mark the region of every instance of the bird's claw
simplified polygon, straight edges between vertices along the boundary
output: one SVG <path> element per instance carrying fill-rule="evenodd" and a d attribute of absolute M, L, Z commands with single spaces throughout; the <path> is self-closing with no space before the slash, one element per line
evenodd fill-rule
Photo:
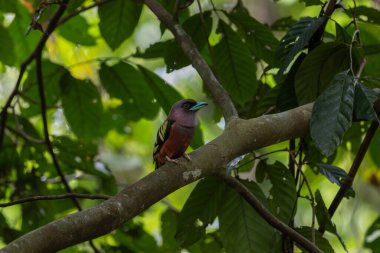
<path fill-rule="evenodd" d="M 167 156 L 165 157 L 168 162 L 172 162 L 173 163 L 178 164 L 178 161 L 175 159 L 171 159 L 171 158 Z"/>
<path fill-rule="evenodd" d="M 188 154 L 184 153 L 183 155 L 186 160 L 191 161 L 191 158 Z"/>

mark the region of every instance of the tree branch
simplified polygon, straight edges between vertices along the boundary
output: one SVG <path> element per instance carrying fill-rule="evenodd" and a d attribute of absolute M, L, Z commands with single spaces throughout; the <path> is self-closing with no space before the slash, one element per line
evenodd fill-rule
<path fill-rule="evenodd" d="M 19 204 L 30 202 L 45 200 L 58 200 L 71 198 L 92 199 L 92 200 L 103 199 L 105 200 L 111 198 L 111 196 L 99 194 L 88 194 L 72 193 L 68 193 L 66 194 L 58 195 L 38 196 L 34 196 L 21 199 L 5 203 L 0 203 L 0 208 L 7 207 Z"/>
<path fill-rule="evenodd" d="M 309 123 L 312 107 L 312 103 L 282 113 L 262 116 L 258 118 L 247 120 L 235 118 L 228 123 L 222 135 L 191 153 L 191 162 L 181 157 L 178 165 L 171 163 L 167 163 L 134 184 L 127 187 L 114 197 L 92 208 L 58 219 L 27 234 L 15 240 L 4 248 L 0 252 L 35 253 L 53 252 L 84 241 L 104 235 L 117 228 L 172 192 L 207 175 L 215 175 L 232 159 L 247 152 L 290 139 L 307 135 L 309 131 Z"/>
<path fill-rule="evenodd" d="M 215 76 L 212 71 L 199 52 L 196 46 L 190 37 L 176 21 L 174 21 L 173 16 L 163 8 L 157 0 L 144 0 L 145 3 L 151 10 L 168 29 L 172 32 L 183 51 L 199 74 L 203 81 L 205 85 L 208 89 L 217 103 L 220 107 L 227 122 L 233 118 L 238 116 L 236 109 L 233 103 L 225 89 L 221 85 Z"/>
<path fill-rule="evenodd" d="M 276 217 L 269 211 L 265 207 L 243 184 L 236 179 L 228 175 L 220 173 L 218 176 L 229 186 L 235 190 L 239 194 L 254 208 L 265 221 L 297 243 L 309 252 L 314 253 L 322 253 L 322 251 L 312 242 L 308 240 L 304 237 L 288 226 Z"/>

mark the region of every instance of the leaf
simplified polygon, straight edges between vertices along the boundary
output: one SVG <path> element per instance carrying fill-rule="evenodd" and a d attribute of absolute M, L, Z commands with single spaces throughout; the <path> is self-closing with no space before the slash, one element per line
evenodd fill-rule
<path fill-rule="evenodd" d="M 370 145 L 369 146 L 369 152 L 371 156 L 371 158 L 375 164 L 379 169 L 380 165 L 380 158 L 379 154 L 380 146 L 380 135 L 378 131 L 373 138 Z"/>
<path fill-rule="evenodd" d="M 47 60 L 43 60 L 42 62 L 44 90 L 46 95 L 46 104 L 50 107 L 56 104 L 59 98 L 60 94 L 60 86 L 61 78 L 69 72 L 62 66 L 51 62 Z M 39 104 L 40 98 L 38 89 L 38 85 L 36 73 L 36 67 L 34 66 L 28 72 L 28 76 L 24 84 L 24 99 L 29 105 L 28 107 L 23 109 L 23 113 L 27 116 L 33 116 L 39 114 L 41 109 Z"/>
<path fill-rule="evenodd" d="M 364 246 L 367 248 L 372 249 L 372 252 L 380 252 L 380 215 L 372 224 L 368 229 L 366 233 L 365 238 Z"/>
<path fill-rule="evenodd" d="M 94 126 L 99 126 L 102 122 L 103 110 L 100 96 L 96 88 L 91 82 L 79 80 L 72 77 L 67 73 L 61 78 L 61 87 L 62 105 L 64 110 L 64 114 L 70 126 L 70 128 L 76 135 L 80 139 L 84 139 L 89 140 L 100 136 L 100 128 Z"/>
<path fill-rule="evenodd" d="M 275 237 L 275 230 L 265 221 L 261 217 L 235 190 L 228 188 L 223 197 L 224 204 L 220 211 L 219 217 L 221 240 L 227 253 L 234 253 L 238 252 L 251 253 L 271 252 L 274 246 L 273 241 Z M 259 187 L 253 182 L 249 182 L 245 181 L 244 183 L 249 190 L 265 205 L 267 205 L 265 196 Z"/>
<path fill-rule="evenodd" d="M 121 62 L 111 67 L 102 63 L 99 74 L 103 86 L 107 91 L 111 97 L 122 99 L 122 117 L 125 117 L 130 120 L 137 120 L 143 118 L 153 119 L 157 114 L 159 109 L 154 100 L 153 94 L 142 74 L 128 63 Z"/>
<path fill-rule="evenodd" d="M 346 44 L 350 44 L 352 39 L 352 38 L 342 26 L 340 26 L 338 22 L 335 22 L 336 40 L 338 42 L 344 43 Z"/>
<path fill-rule="evenodd" d="M 238 26 L 239 31 L 243 34 L 246 44 L 254 56 L 265 61 L 269 64 L 272 64 L 274 60 L 274 52 L 277 47 L 279 42 L 268 27 L 258 21 L 245 12 L 240 11 L 236 11 L 231 13 L 225 13 L 234 24 Z"/>
<path fill-rule="evenodd" d="M 354 110 L 354 114 L 357 119 L 364 120 L 372 121 L 374 120 L 378 120 L 377 115 L 373 107 L 374 103 L 380 98 L 377 92 L 359 83 L 356 84 L 355 91 Z"/>
<path fill-rule="evenodd" d="M 322 236 L 316 229 L 315 232 L 315 242 L 318 247 L 322 252 L 327 253 L 334 253 L 334 250 L 327 239 L 323 237 Z M 310 240 L 311 240 L 311 228 L 309 227 L 307 227 L 303 226 L 305 227 L 300 227 L 295 229 L 296 231 L 302 235 Z M 302 249 L 303 248 L 298 245 L 297 246 Z M 303 250 L 303 252 L 308 252 L 304 250 Z"/>
<path fill-rule="evenodd" d="M 303 105 L 315 101 L 320 94 L 328 87 L 336 74 L 342 71 L 349 69 L 350 65 L 350 58 L 349 47 L 344 44 L 333 42 L 323 44 L 314 49 L 311 53 L 307 55 L 298 70 L 295 79 L 295 89 L 299 105 Z"/>
<path fill-rule="evenodd" d="M 342 169 L 336 166 L 325 164 L 316 163 L 315 165 L 319 168 L 319 173 L 323 174 L 331 183 L 334 183 L 338 185 L 339 186 L 341 186 L 341 182 L 347 177 L 347 172 Z"/>
<path fill-rule="evenodd" d="M 325 18 L 315 18 L 307 17 L 302 19 L 292 26 L 285 36 L 281 40 L 278 48 L 276 52 L 276 58 L 278 61 L 278 65 L 280 69 L 277 74 L 281 76 L 285 72 L 289 65 L 293 60 L 296 55 L 308 45 L 309 41 L 320 26 L 325 22 Z"/>
<path fill-rule="evenodd" d="M 140 65 L 138 67 L 140 71 L 146 82 L 149 86 L 158 102 L 164 110 L 167 115 L 168 115 L 173 104 L 178 101 L 182 99 L 182 97 L 177 90 L 170 85 L 164 80 L 154 73 Z"/>
<path fill-rule="evenodd" d="M 74 11 L 82 5 L 85 1 L 86 0 L 70 0 L 68 4 L 67 5 L 66 11 L 69 13 L 73 12 Z"/>
<path fill-rule="evenodd" d="M 181 248 L 179 244 L 175 239 L 175 233 L 178 222 L 178 214 L 175 212 L 169 209 L 167 209 L 161 216 L 161 226 L 162 242 L 163 240 L 162 247 L 162 252 L 173 252 L 173 253 L 177 252 L 181 252 Z"/>
<path fill-rule="evenodd" d="M 293 216 L 293 211 L 295 207 L 297 194 L 296 193 L 295 182 L 293 177 L 288 169 L 280 162 L 276 161 L 274 164 L 266 166 L 267 177 L 271 181 L 272 185 L 269 193 L 270 195 L 270 201 L 272 213 L 282 221 L 288 225 Z"/>
<path fill-rule="evenodd" d="M 219 60 L 214 62 L 216 71 L 222 84 L 229 93 L 234 101 L 242 105 L 254 96 L 257 83 L 256 76 L 256 64 L 250 56 L 249 50 L 239 37 L 237 33 L 232 30 L 229 25 L 220 20 L 218 28 L 218 32 L 222 34 L 222 38 L 214 48 L 215 57 Z"/>
<path fill-rule="evenodd" d="M 380 24 L 380 11 L 375 9 L 376 8 L 372 8 L 364 6 L 358 6 L 355 11 L 357 17 L 361 18 L 361 16 L 365 16 L 367 19 L 366 21 L 371 23 Z"/>
<path fill-rule="evenodd" d="M 341 72 L 335 76 L 330 87 L 326 89 L 316 101 L 313 108 L 311 119 L 311 136 L 320 152 L 325 155 L 328 156 L 332 155 L 342 141 L 344 133 L 349 129 L 352 123 L 352 118 L 354 98 L 354 79 L 346 72 Z"/>
<path fill-rule="evenodd" d="M 306 6 L 306 7 L 308 6 L 320 5 L 324 4 L 320 1 L 322 0 L 300 0 L 300 2 L 304 2 Z"/>
<path fill-rule="evenodd" d="M 295 62 L 292 66 L 285 79 L 280 85 L 280 86 L 277 98 L 276 104 L 280 111 L 284 111 L 292 109 L 298 107 L 298 103 L 295 91 L 295 77 L 298 70 L 301 64 L 305 58 L 306 54 L 302 53 L 297 57 L 297 58 Z"/>
<path fill-rule="evenodd" d="M 320 192 L 318 189 L 315 193 L 315 200 L 317 204 L 315 207 L 316 213 L 316 217 L 318 221 L 319 226 L 325 228 L 327 232 L 328 231 L 336 235 L 346 252 L 348 252 L 347 248 L 344 241 L 343 240 L 340 235 L 339 235 L 335 225 L 331 220 L 331 217 L 327 209 Z"/>
<path fill-rule="evenodd" d="M 75 44 L 79 44 L 89 46 L 95 45 L 96 44 L 95 40 L 88 32 L 88 31 L 90 27 L 86 20 L 86 19 L 81 16 L 78 15 L 71 19 L 63 25 L 58 28 L 58 31 L 62 37 Z"/>
<path fill-rule="evenodd" d="M 16 59 L 14 48 L 14 43 L 8 29 L 6 29 L 2 26 L 0 24 L 0 36 L 1 40 L 0 53 L 0 61 L 5 64 L 8 65 L 13 66 L 15 63 L 15 57 Z"/>
<path fill-rule="evenodd" d="M 24 7 L 17 1 L 13 1 L 16 2 L 14 11 L 16 15 L 9 27 L 6 29 L 8 30 L 13 42 L 15 55 L 16 63 L 20 63 L 26 59 L 34 49 L 38 42 L 40 34 L 36 32 L 32 32 L 25 37 L 25 33 L 31 21 L 30 14 L 25 7 Z"/>
<path fill-rule="evenodd" d="M 142 8 L 142 4 L 134 1 L 128 0 L 129 1 L 121 0 L 114 0 L 107 4 L 98 7 L 98 13 L 100 21 L 99 26 L 100 32 L 102 36 L 111 49 L 114 50 L 120 46 L 122 42 L 131 36 L 139 20 L 141 14 Z"/>
<path fill-rule="evenodd" d="M 202 14 L 196 14 L 187 19 L 183 24 L 183 28 L 188 35 L 189 35 L 199 51 L 201 51 L 206 46 L 208 42 L 208 38 L 211 32 L 212 27 L 212 23 L 211 12 L 207 11 Z M 165 48 L 164 59 L 167 66 L 167 73 L 177 70 L 191 64 L 190 61 L 185 55 L 176 40 L 172 40 L 167 43 Z"/>
<path fill-rule="evenodd" d="M 163 57 L 163 53 L 170 44 L 171 46 L 172 40 L 167 40 L 169 41 L 160 41 L 153 44 L 148 47 L 143 53 L 139 51 L 138 47 L 137 50 L 137 51 L 134 55 L 133 53 L 133 57 L 143 58 L 144 59 L 150 59 L 159 58 Z"/>
<path fill-rule="evenodd" d="M 205 230 L 206 226 L 212 223 L 216 217 L 223 203 L 223 198 L 225 191 L 225 184 L 218 179 L 210 177 L 202 180 L 198 183 L 191 193 L 180 213 L 178 217 L 178 223 L 176 237 L 177 241 L 183 246 L 187 246 L 193 244 L 205 235 Z"/>

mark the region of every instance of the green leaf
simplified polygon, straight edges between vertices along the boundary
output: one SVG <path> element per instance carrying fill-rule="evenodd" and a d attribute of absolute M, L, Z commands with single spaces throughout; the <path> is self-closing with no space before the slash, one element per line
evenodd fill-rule
<path fill-rule="evenodd" d="M 355 11 L 357 17 L 365 16 L 367 19 L 366 21 L 371 23 L 380 24 L 380 11 L 375 9 L 376 8 L 372 8 L 364 6 L 358 6 Z"/>
<path fill-rule="evenodd" d="M 226 190 L 225 188 L 225 184 L 218 179 L 210 177 L 202 180 L 198 183 L 191 193 L 180 213 L 178 219 L 178 224 L 176 236 L 177 241 L 183 246 L 187 246 L 193 244 L 205 235 L 205 228 L 214 221 L 219 210 L 221 210 L 221 206 L 223 202 L 223 197 Z"/>
<path fill-rule="evenodd" d="M 346 252 L 348 252 L 347 248 L 344 241 L 343 240 L 338 233 L 335 224 L 331 221 L 331 217 L 327 209 L 320 192 L 318 189 L 315 193 L 315 200 L 317 204 L 315 207 L 316 213 L 316 217 L 318 221 L 319 226 L 325 228 L 327 232 L 328 231 L 336 235 Z"/>
<path fill-rule="evenodd" d="M 365 55 L 371 55 L 375 54 L 375 55 L 380 53 L 380 44 L 372 44 L 368 45 L 363 45 L 363 49 L 365 53 Z"/>
<path fill-rule="evenodd" d="M 14 50 L 14 43 L 8 29 L 6 29 L 2 26 L 0 26 L 0 36 L 1 40 L 0 53 L 0 61 L 5 64 L 11 66 L 15 64 L 15 58 L 16 58 Z"/>
<path fill-rule="evenodd" d="M 327 239 L 323 237 L 322 236 L 316 229 L 315 232 L 315 242 L 318 247 L 322 252 L 327 253 L 334 253 L 334 250 Z M 311 240 L 312 236 L 311 229 L 310 227 L 299 227 L 301 228 L 296 228 L 295 230 L 302 235 L 310 240 Z M 303 248 L 298 245 L 296 246 L 300 247 L 301 249 Z M 303 252 L 308 252 L 304 250 Z"/>
<path fill-rule="evenodd" d="M 153 93 L 141 73 L 128 63 L 121 62 L 111 67 L 103 63 L 99 74 L 103 87 L 106 89 L 110 96 L 121 99 L 123 103 L 121 108 L 124 113 L 121 116 L 131 120 L 137 120 L 143 118 L 153 119 L 157 114 L 159 109 L 154 99 Z"/>
<path fill-rule="evenodd" d="M 346 72 L 341 72 L 335 76 L 330 87 L 326 89 L 316 101 L 313 108 L 311 119 L 311 136 L 321 153 L 327 156 L 332 155 L 342 141 L 344 133 L 349 129 L 352 123 L 352 118 L 354 98 L 354 79 Z"/>
<path fill-rule="evenodd" d="M 47 60 L 43 60 L 42 62 L 44 90 L 46 95 L 46 104 L 50 107 L 56 104 L 59 98 L 60 94 L 60 84 L 62 76 L 68 73 L 66 69 L 60 65 L 55 64 Z M 41 109 L 39 104 L 40 100 L 37 81 L 36 68 L 34 65 L 28 72 L 28 76 L 24 84 L 24 100 L 29 104 L 27 108 L 23 109 L 23 113 L 27 116 L 33 116 L 39 114 Z"/>
<path fill-rule="evenodd" d="M 357 119 L 364 120 L 372 121 L 374 120 L 378 120 L 377 115 L 373 107 L 374 103 L 380 98 L 378 93 L 371 89 L 359 83 L 356 84 L 355 91 L 354 112 L 354 114 Z"/>
<path fill-rule="evenodd" d="M 334 183 L 338 185 L 339 186 L 341 186 L 341 182 L 347 177 L 347 172 L 342 169 L 338 167 L 333 165 L 316 163 L 315 165 L 318 167 L 319 171 L 319 173 L 323 174 L 331 183 Z"/>
<path fill-rule="evenodd" d="M 122 0 L 114 0 L 107 4 L 98 7 L 98 13 L 100 21 L 99 26 L 100 32 L 105 40 L 112 50 L 114 50 L 120 46 L 122 42 L 131 36 L 139 20 L 141 14 L 142 8 L 142 3 L 137 2 L 129 0 L 128 1 Z"/>
<path fill-rule="evenodd" d="M 207 44 L 209 35 L 210 35 L 212 27 L 212 23 L 211 12 L 207 11 L 202 14 L 197 14 L 192 16 L 186 20 L 183 24 L 183 28 L 190 37 L 195 44 L 198 50 L 201 51 Z M 167 43 L 165 48 L 164 59 L 167 66 L 167 72 L 171 72 L 178 69 L 182 68 L 190 64 L 190 60 L 186 57 L 176 40 L 172 40 Z"/>
<path fill-rule="evenodd" d="M 350 65 L 350 58 L 349 47 L 344 44 L 333 42 L 323 44 L 314 49 L 310 54 L 308 54 L 302 63 L 297 72 L 295 80 L 295 88 L 298 101 L 300 105 L 303 105 L 315 101 L 318 96 L 330 85 L 332 80 L 337 73 L 349 69 Z"/>
<path fill-rule="evenodd" d="M 70 13 L 74 11 L 82 5 L 85 1 L 86 0 L 70 0 L 68 4 L 67 5 L 66 12 Z"/>
<path fill-rule="evenodd" d="M 298 70 L 301 64 L 305 58 L 307 54 L 301 53 L 297 58 L 295 62 L 292 66 L 285 79 L 280 85 L 280 86 L 277 98 L 276 104 L 280 111 L 284 111 L 292 109 L 298 107 L 298 103 L 295 91 L 295 77 Z"/>
<path fill-rule="evenodd" d="M 281 220 L 288 225 L 293 216 L 293 212 L 296 202 L 296 193 L 295 182 L 293 177 L 288 169 L 280 162 L 276 161 L 273 165 L 267 165 L 265 169 L 268 179 L 272 182 L 272 187 L 269 192 L 270 196 L 270 201 L 272 213 Z"/>
<path fill-rule="evenodd" d="M 177 252 L 181 252 L 181 248 L 178 242 L 176 241 L 175 236 L 177 226 L 178 222 L 178 214 L 172 210 L 168 209 L 161 216 L 161 231 L 163 243 L 162 244 L 162 248 L 163 252 L 173 252 L 173 253 Z"/>
<path fill-rule="evenodd" d="M 172 40 L 167 40 L 169 41 L 160 41 L 153 44 L 148 47 L 144 52 L 140 52 L 139 48 L 137 48 L 137 52 L 134 54 L 133 53 L 133 57 L 136 57 L 146 59 L 150 59 L 159 58 L 163 57 L 163 52 L 165 51 L 168 46 L 172 44 Z"/>
<path fill-rule="evenodd" d="M 365 241 L 364 246 L 367 248 L 372 249 L 372 252 L 380 252 L 380 235 L 379 237 L 380 231 L 380 215 L 372 224 L 368 229 L 365 236 Z"/>
<path fill-rule="evenodd" d="M 99 126 L 102 122 L 103 110 L 100 96 L 95 86 L 91 82 L 79 80 L 74 78 L 69 74 L 65 74 L 61 80 L 61 87 L 62 105 L 64 110 L 64 114 L 68 122 L 71 129 L 79 139 L 84 139 L 89 140 L 100 136 L 100 128 L 94 126 Z"/>
<path fill-rule="evenodd" d="M 346 30 L 341 26 L 340 26 L 338 22 L 335 22 L 336 40 L 338 42 L 344 43 L 346 44 L 350 44 L 352 39 L 352 35 L 351 37 Z"/>
<path fill-rule="evenodd" d="M 272 64 L 274 60 L 274 52 L 280 42 L 274 36 L 272 32 L 269 28 L 252 17 L 248 14 L 242 11 L 235 11 L 237 12 L 227 13 L 226 14 L 233 23 L 238 26 L 239 31 L 243 34 L 246 44 L 254 56 L 265 61 L 269 64 Z"/>
<path fill-rule="evenodd" d="M 168 115 L 173 104 L 178 101 L 182 99 L 182 97 L 177 90 L 170 85 L 164 80 L 159 77 L 159 76 L 147 69 L 139 65 L 138 67 L 146 82 L 149 86 L 158 102 L 161 106 L 167 115 Z"/>
<path fill-rule="evenodd" d="M 24 6 L 22 6 L 17 0 L 16 8 L 14 11 L 16 14 L 15 18 L 7 29 L 12 38 L 12 40 L 14 43 L 14 48 L 16 63 L 20 63 L 26 59 L 35 48 L 35 47 L 38 42 L 41 35 L 39 32 L 32 32 L 26 36 L 25 34 L 27 29 L 31 22 L 30 14 Z"/>
<path fill-rule="evenodd" d="M 219 217 L 221 238 L 223 244 L 227 253 L 234 253 L 238 252 L 253 253 L 271 252 L 275 245 L 274 246 L 275 230 L 265 221 L 261 217 L 235 190 L 228 188 L 223 197 L 224 204 L 220 211 Z M 244 183 L 249 190 L 266 206 L 267 206 L 266 198 L 260 188 L 253 182 L 245 182 Z"/>
<path fill-rule="evenodd" d="M 277 72 L 281 76 L 285 72 L 289 65 L 293 60 L 296 55 L 308 45 L 309 41 L 314 34 L 321 25 L 325 22 L 325 18 L 315 18 L 307 17 L 302 19 L 292 26 L 285 36 L 281 39 L 280 44 L 276 52 L 276 58 L 278 61 L 278 65 L 281 69 Z"/>
<path fill-rule="evenodd" d="M 58 32 L 59 32 L 61 36 L 75 44 L 79 44 L 89 46 L 95 45 L 96 44 L 95 39 L 87 32 L 90 27 L 86 20 L 86 19 L 81 16 L 77 15 L 64 24 L 58 28 Z"/>
<path fill-rule="evenodd" d="M 214 48 L 215 57 L 219 60 L 214 62 L 216 71 L 222 84 L 229 93 L 234 101 L 242 105 L 253 97 L 254 95 L 257 84 L 256 75 L 256 64 L 250 56 L 250 52 L 246 45 L 242 41 L 238 34 L 231 29 L 231 27 L 222 21 L 219 21 L 218 32 L 222 34 L 222 38 Z"/>
<path fill-rule="evenodd" d="M 299 0 L 300 2 L 304 2 L 306 6 L 322 5 L 323 4 L 321 0 Z"/>

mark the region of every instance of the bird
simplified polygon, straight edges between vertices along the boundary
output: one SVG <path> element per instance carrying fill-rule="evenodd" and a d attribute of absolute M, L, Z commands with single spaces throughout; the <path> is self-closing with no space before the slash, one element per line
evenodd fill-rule
<path fill-rule="evenodd" d="M 189 156 L 185 152 L 192 140 L 198 123 L 197 114 L 198 110 L 208 105 L 206 102 L 198 102 L 192 99 L 183 99 L 173 104 L 166 120 L 162 124 L 158 130 L 153 152 L 153 161 L 156 169 L 163 165 L 166 161 L 177 163 L 175 159 L 183 156 L 189 160 L 191 160 Z"/>

